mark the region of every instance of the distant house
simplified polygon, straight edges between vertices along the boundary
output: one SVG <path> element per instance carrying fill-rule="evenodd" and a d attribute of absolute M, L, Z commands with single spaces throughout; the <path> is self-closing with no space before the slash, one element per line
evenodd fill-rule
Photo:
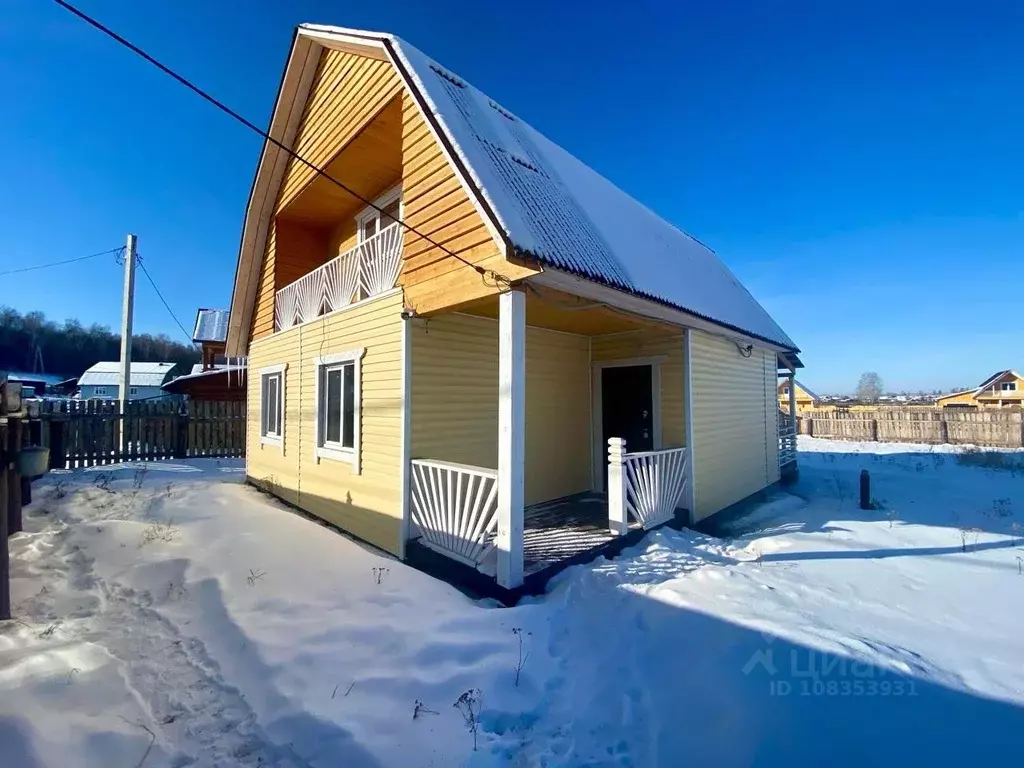
<path fill-rule="evenodd" d="M 202 362 L 194 365 L 190 373 L 176 378 L 163 385 L 164 391 L 170 394 L 186 395 L 195 400 L 220 401 L 244 401 L 246 397 L 244 361 L 227 360 L 224 353 L 228 327 L 229 313 L 226 309 L 198 309 L 193 335 L 193 342 L 201 344 Z"/>
<path fill-rule="evenodd" d="M 817 407 L 822 399 L 816 394 L 804 386 L 798 381 L 794 379 L 793 385 L 796 401 L 796 408 L 798 412 L 810 408 Z M 790 389 L 789 379 L 787 378 L 780 381 L 778 388 L 778 401 L 780 409 L 785 413 L 789 413 L 790 397 Z"/>
<path fill-rule="evenodd" d="M 1021 407 L 1024 402 L 1024 378 L 1014 370 L 1007 369 L 998 372 L 989 377 L 975 389 L 947 394 L 936 399 L 936 405 L 943 407 L 977 407 L 981 406 L 998 407 Z"/>
<path fill-rule="evenodd" d="M 57 374 L 35 373 L 30 373 L 18 371 L 7 371 L 8 381 L 22 384 L 24 397 L 40 396 L 53 393 L 54 389 L 64 380 L 63 376 Z"/>
<path fill-rule="evenodd" d="M 132 362 L 130 370 L 128 399 L 134 400 L 167 397 L 171 396 L 162 389 L 162 385 L 171 379 L 175 372 L 176 364 L 167 362 Z M 98 362 L 87 370 L 78 380 L 81 399 L 119 399 L 119 381 L 120 362 Z"/>

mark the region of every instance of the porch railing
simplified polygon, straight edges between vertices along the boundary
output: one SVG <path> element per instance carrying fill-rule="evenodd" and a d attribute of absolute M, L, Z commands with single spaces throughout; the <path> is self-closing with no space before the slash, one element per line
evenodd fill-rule
<path fill-rule="evenodd" d="M 796 423 L 794 418 L 780 411 L 779 416 L 778 441 L 779 439 L 779 466 L 782 467 L 788 464 L 796 461 Z"/>
<path fill-rule="evenodd" d="M 347 306 L 360 298 L 367 298 L 387 291 L 395 286 L 400 271 L 403 229 L 399 223 L 393 223 L 371 237 L 276 292 L 275 297 L 275 330 L 284 330 Z"/>
<path fill-rule="evenodd" d="M 411 511 L 413 521 L 419 529 L 423 544 L 445 555 L 472 567 L 478 567 L 494 547 L 494 538 L 497 525 L 497 470 L 440 461 L 416 459 L 411 461 Z"/>
<path fill-rule="evenodd" d="M 689 451 L 685 448 L 679 448 L 631 453 L 625 453 L 625 441 L 620 438 L 609 438 L 608 492 L 609 522 L 611 531 L 622 536 L 628 529 L 629 514 L 646 530 L 669 521 L 686 496 L 689 480 Z"/>

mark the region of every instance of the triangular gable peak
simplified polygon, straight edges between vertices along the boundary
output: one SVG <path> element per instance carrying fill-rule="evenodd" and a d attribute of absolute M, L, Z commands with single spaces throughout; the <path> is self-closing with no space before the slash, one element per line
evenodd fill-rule
<path fill-rule="evenodd" d="M 315 99 L 308 96 L 317 76 L 320 50 L 354 54 L 390 65 L 404 87 L 403 104 L 418 116 L 454 172 L 453 176 L 494 248 L 492 255 L 473 254 L 497 267 L 503 276 L 518 279 L 543 272 L 549 286 L 565 274 L 564 285 L 577 277 L 661 304 L 690 316 L 763 341 L 787 354 L 797 351 L 795 345 L 716 255 L 701 243 L 665 221 L 457 75 L 393 35 L 303 24 L 298 28 L 272 122 L 271 134 L 316 165 L 329 161 L 304 145 L 306 130 L 302 128 Z M 258 302 L 273 304 L 273 286 L 267 278 L 269 258 L 264 258 L 261 279 L 258 253 L 278 247 L 271 224 L 275 201 L 291 204 L 290 195 L 302 185 L 286 177 L 286 169 L 297 164 L 270 143 L 264 148 L 247 213 L 232 305 L 229 353 L 243 355 Z M 440 279 L 432 289 L 438 295 L 450 286 Z M 444 255 L 439 252 L 419 265 L 428 267 Z M 589 298 L 609 297 L 596 291 Z M 413 117 L 403 108 L 403 121 Z M 316 176 L 308 167 L 303 174 Z"/>
<path fill-rule="evenodd" d="M 994 374 L 984 381 L 974 392 L 974 398 L 1004 398 L 1008 396 L 1012 398 L 1020 397 L 1024 392 L 1024 379 L 1016 371 L 1008 369 Z M 1004 383 L 1012 383 L 1016 386 L 1011 390 L 1005 391 L 1001 388 Z"/>

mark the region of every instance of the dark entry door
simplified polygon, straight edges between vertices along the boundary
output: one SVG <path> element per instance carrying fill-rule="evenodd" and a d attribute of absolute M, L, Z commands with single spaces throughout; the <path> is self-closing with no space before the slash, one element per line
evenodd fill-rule
<path fill-rule="evenodd" d="M 626 452 L 632 452 L 653 450 L 653 422 L 652 365 L 612 367 L 602 369 L 602 406 L 603 447 L 607 451 L 608 439 L 612 437 L 620 437 L 626 440 Z"/>

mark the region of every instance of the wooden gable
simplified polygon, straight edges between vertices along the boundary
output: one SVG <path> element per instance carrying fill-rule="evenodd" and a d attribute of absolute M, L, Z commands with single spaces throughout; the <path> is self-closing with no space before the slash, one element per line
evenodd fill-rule
<path fill-rule="evenodd" d="M 294 144 L 295 152 L 368 200 L 400 182 L 402 189 L 402 219 L 419 234 L 407 230 L 404 235 L 403 266 L 398 282 L 404 289 L 406 307 L 422 315 L 464 304 L 499 292 L 503 288 L 419 235 L 425 235 L 467 261 L 516 280 L 540 271 L 514 264 L 505 259 L 505 247 L 484 219 L 419 104 L 389 61 L 346 51 L 325 49 L 321 54 Z M 365 208 L 365 204 L 293 157 L 283 177 L 265 244 L 250 331 L 250 341 L 274 332 L 274 293 L 357 243 L 354 216 Z"/>

